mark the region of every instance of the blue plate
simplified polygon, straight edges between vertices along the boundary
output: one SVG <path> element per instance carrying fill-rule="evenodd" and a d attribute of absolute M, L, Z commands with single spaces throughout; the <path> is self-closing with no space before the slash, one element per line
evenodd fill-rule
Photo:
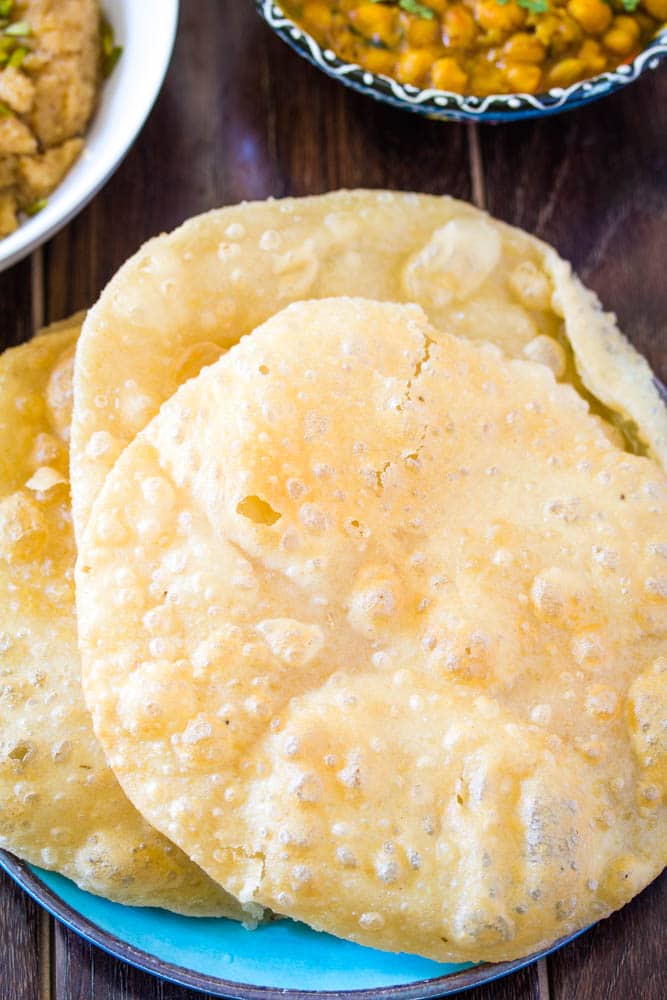
<path fill-rule="evenodd" d="M 573 939 L 577 934 L 561 940 L 547 950 L 513 962 L 494 964 L 441 964 L 414 956 L 390 954 L 346 942 L 289 920 L 277 921 L 250 933 L 231 920 L 182 917 L 162 910 L 122 906 L 83 891 L 64 877 L 28 865 L 0 850 L 0 865 L 35 899 L 76 933 L 113 955 L 141 969 L 178 984 L 236 1000 L 301 1000 L 307 998 L 352 1000 L 420 1000 L 446 996 L 501 977 L 519 969 Z"/>

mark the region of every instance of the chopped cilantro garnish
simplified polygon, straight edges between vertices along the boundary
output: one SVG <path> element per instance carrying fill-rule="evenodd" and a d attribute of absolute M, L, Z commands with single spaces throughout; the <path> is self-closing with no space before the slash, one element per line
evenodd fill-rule
<path fill-rule="evenodd" d="M 544 13 L 549 10 L 550 0 L 516 0 L 518 6 L 523 8 L 530 12 L 535 14 Z M 614 9 L 618 9 L 619 6 L 628 13 L 632 13 L 636 11 L 640 4 L 641 0 L 606 0 L 607 4 Z M 510 0 L 496 0 L 500 5 L 504 5 L 510 2 Z"/>
<path fill-rule="evenodd" d="M 540 13 L 545 13 L 549 8 L 549 0 L 516 0 L 518 6 L 523 8 L 531 13 L 537 14 Z M 500 5 L 504 5 L 510 2 L 510 0 L 496 0 Z"/>
<path fill-rule="evenodd" d="M 417 0 L 370 0 L 374 3 L 380 3 L 391 2 L 406 12 L 427 19 L 433 19 L 435 15 L 432 9 Z"/>
<path fill-rule="evenodd" d="M 0 19 L 9 18 L 11 14 L 13 6 L 14 0 L 0 0 Z"/>
<path fill-rule="evenodd" d="M 399 7 L 409 13 L 411 13 L 426 19 L 433 19 L 434 13 L 432 9 L 416 0 L 399 0 Z"/>
<path fill-rule="evenodd" d="M 12 115 L 12 110 L 0 101 L 0 118 L 8 117 Z"/>

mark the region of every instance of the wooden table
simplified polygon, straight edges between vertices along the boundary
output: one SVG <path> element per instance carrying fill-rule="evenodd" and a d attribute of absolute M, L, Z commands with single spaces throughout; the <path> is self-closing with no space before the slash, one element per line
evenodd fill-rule
<path fill-rule="evenodd" d="M 122 167 L 83 213 L 37 254 L 0 276 L 0 334 L 6 346 L 29 338 L 35 327 L 90 305 L 112 274 L 143 240 L 209 208 L 246 199 L 317 193 L 340 187 L 388 187 L 449 194 L 467 199 L 553 243 L 620 318 L 621 326 L 667 383 L 667 66 L 606 101 L 565 116 L 523 125 L 484 127 L 434 123 L 379 105 L 330 81 L 288 50 L 257 18 L 249 0 L 185 0 L 173 64 L 154 113 Z M 665 995 L 667 878 L 665 874 L 629 906 L 553 956 L 502 981 L 465 994 L 471 1000 L 661 1000 Z M 131 969 L 85 943 L 50 919 L 5 877 L 0 876 L 0 1000 L 195 1000 L 196 995 Z"/>

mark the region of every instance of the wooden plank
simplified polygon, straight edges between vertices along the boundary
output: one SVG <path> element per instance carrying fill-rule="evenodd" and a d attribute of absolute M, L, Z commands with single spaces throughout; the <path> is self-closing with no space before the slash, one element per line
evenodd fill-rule
<path fill-rule="evenodd" d="M 37 1000 L 40 996 L 40 908 L 0 869 L 0 1000 Z"/>
<path fill-rule="evenodd" d="M 663 379 L 667 379 L 667 340 L 664 336 L 667 296 L 664 265 L 667 260 L 667 143 L 667 72 L 651 73 L 609 99 L 563 117 L 500 129 L 485 129 L 482 134 L 482 158 L 485 166 L 489 211 L 553 243 L 571 261 L 584 281 L 597 291 L 606 307 L 617 313 L 623 330 L 646 356 Z"/>
<path fill-rule="evenodd" d="M 56 923 L 54 946 L 54 975 L 56 986 L 55 1000 L 166 1000 L 165 985 L 156 978 L 133 968 L 114 959 L 82 939 L 62 925 Z M 190 994 L 177 988 L 177 994 L 169 994 L 169 1000 L 188 1000 L 192 997 L 201 1000 L 202 994 Z"/>
<path fill-rule="evenodd" d="M 660 1000 L 665 997 L 665 983 L 667 976 L 667 953 L 665 949 L 665 934 L 667 906 L 667 872 L 625 908 L 599 924 L 566 948 L 552 956 L 550 963 L 552 1000 Z"/>
<path fill-rule="evenodd" d="M 505 978 L 465 992 L 462 996 L 469 1000 L 549 1000 L 548 994 L 540 992 L 540 985 L 537 965 L 535 964 L 521 970 Z"/>
<path fill-rule="evenodd" d="M 27 259 L 0 274 L 0 349 L 20 343 L 29 337 L 32 332 L 31 264 Z"/>
<path fill-rule="evenodd" d="M 250 4 L 222 4 L 217 0 L 201 0 L 196 4 L 184 5 L 174 58 L 161 96 L 140 138 L 116 174 L 89 206 L 46 247 L 45 265 L 48 319 L 57 319 L 91 304 L 114 272 L 148 237 L 172 228 L 186 218 L 219 205 L 272 196 L 313 194 L 340 186 L 386 186 L 471 196 L 466 126 L 440 124 L 398 113 L 353 93 L 331 81 L 289 50 L 259 19 Z"/>

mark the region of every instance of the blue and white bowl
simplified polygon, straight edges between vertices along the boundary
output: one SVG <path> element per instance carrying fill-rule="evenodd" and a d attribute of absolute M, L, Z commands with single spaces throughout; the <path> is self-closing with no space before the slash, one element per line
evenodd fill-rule
<path fill-rule="evenodd" d="M 504 94 L 479 97 L 402 84 L 387 76 L 372 73 L 356 64 L 343 61 L 331 50 L 322 48 L 313 38 L 290 19 L 275 0 L 254 0 L 258 13 L 278 35 L 301 55 L 327 74 L 355 90 L 391 105 L 441 120 L 498 123 L 555 114 L 576 108 L 613 93 L 635 80 L 646 70 L 655 69 L 667 53 L 667 25 L 663 28 L 632 62 L 565 88 L 554 88 L 543 94 Z"/>

